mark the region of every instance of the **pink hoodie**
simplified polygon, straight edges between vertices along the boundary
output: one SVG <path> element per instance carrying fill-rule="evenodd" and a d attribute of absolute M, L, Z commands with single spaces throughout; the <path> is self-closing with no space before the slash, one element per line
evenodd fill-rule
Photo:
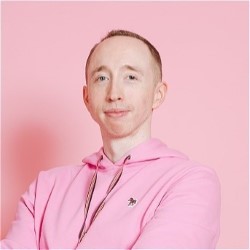
<path fill-rule="evenodd" d="M 6 238 L 1 241 L 2 248 L 48 249 L 55 248 L 73 249 L 80 248 L 117 248 L 121 249 L 146 248 L 215 248 L 219 235 L 220 205 L 220 187 L 219 182 L 213 170 L 191 161 L 184 155 L 174 150 L 169 149 L 165 144 L 155 139 L 151 139 L 133 148 L 120 160 L 114 164 L 103 154 L 103 149 L 83 160 L 83 165 L 56 168 L 40 173 L 37 179 L 30 186 L 28 190 L 21 198 L 18 208 L 16 218 Z M 83 225 L 86 196 L 98 161 L 99 165 L 96 184 L 93 194 L 86 222 L 87 232 L 80 243 L 78 242 L 79 232 Z M 120 179 L 105 200 L 105 205 L 91 225 L 89 227 L 91 217 L 105 195 L 113 178 L 120 168 L 124 168 Z"/>

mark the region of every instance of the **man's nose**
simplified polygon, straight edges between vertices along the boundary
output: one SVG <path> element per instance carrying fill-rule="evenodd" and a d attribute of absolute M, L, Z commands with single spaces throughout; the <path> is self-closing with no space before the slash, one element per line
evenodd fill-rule
<path fill-rule="evenodd" d="M 120 87 L 118 83 L 111 82 L 109 85 L 107 93 L 107 101 L 112 102 L 116 101 L 121 100 L 123 99 L 122 94 L 121 88 Z"/>

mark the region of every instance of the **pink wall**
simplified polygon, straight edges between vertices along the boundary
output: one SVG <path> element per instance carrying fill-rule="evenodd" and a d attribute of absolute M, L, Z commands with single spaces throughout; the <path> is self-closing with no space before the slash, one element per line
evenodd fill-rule
<path fill-rule="evenodd" d="M 106 2 L 2 2 L 2 194 L 2 237 L 6 234 L 14 215 L 19 196 L 27 189 L 28 185 L 37 175 L 38 171 L 63 164 L 80 163 L 82 158 L 101 147 L 101 140 L 98 129 L 83 106 L 81 90 L 84 83 L 84 65 L 86 57 L 92 45 L 112 28 L 122 28 L 138 32 L 148 38 L 160 51 L 163 62 L 164 78 L 170 84 L 166 102 L 154 114 L 153 135 L 160 138 L 170 146 L 186 153 L 193 159 L 213 167 L 217 172 L 221 181 L 222 195 L 221 235 L 218 248 L 248 248 L 248 2 L 114 2 L 110 3 Z"/>

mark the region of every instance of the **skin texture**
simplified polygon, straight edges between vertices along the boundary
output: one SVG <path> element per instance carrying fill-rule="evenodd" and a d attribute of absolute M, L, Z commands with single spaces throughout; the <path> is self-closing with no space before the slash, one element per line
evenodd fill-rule
<path fill-rule="evenodd" d="M 143 142 L 151 137 L 151 127 L 152 111 L 156 108 L 160 106 L 164 99 L 167 87 L 165 83 L 159 80 L 157 66 L 147 46 L 141 41 L 135 38 L 120 36 L 116 36 L 107 39 L 98 45 L 91 57 L 87 73 L 88 82 L 83 89 L 83 96 L 85 104 L 93 119 L 99 124 L 103 141 L 104 151 L 110 160 L 114 162 L 118 160 L 130 149 L 138 144 Z"/>

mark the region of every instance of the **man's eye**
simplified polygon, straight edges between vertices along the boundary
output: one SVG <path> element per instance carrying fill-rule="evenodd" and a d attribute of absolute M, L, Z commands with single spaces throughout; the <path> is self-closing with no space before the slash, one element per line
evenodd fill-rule
<path fill-rule="evenodd" d="M 103 81 L 107 80 L 107 77 L 105 76 L 100 76 L 96 79 L 99 81 Z"/>
<path fill-rule="evenodd" d="M 129 75 L 128 78 L 130 80 L 136 80 L 137 78 L 133 75 Z"/>

